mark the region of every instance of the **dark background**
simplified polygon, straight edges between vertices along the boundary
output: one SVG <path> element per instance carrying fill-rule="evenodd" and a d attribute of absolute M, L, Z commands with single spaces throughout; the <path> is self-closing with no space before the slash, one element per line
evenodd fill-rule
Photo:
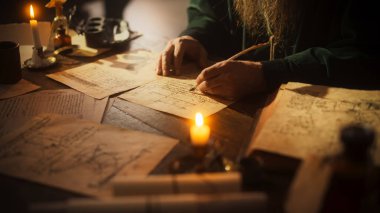
<path fill-rule="evenodd" d="M 54 8 L 50 9 L 45 8 L 46 3 L 50 0 L 28 0 L 26 1 L 16 0 L 14 1 L 8 1 L 0 7 L 0 24 L 29 22 L 29 5 L 32 4 L 36 12 L 36 18 L 40 21 L 50 21 L 54 18 L 55 12 Z M 118 18 L 122 18 L 123 11 L 129 0 L 104 0 L 104 8 L 106 17 Z M 69 0 L 64 4 L 65 10 L 65 14 L 69 13 L 69 9 L 76 5 L 77 5 L 77 12 L 75 15 L 75 19 L 87 18 L 88 14 L 88 9 L 84 8 L 84 5 L 95 2 L 100 0 Z"/>

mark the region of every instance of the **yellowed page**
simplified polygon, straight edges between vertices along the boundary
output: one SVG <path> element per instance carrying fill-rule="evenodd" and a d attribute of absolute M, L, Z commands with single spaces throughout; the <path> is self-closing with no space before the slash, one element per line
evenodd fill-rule
<path fill-rule="evenodd" d="M 141 51 L 139 52 L 135 52 L 114 56 L 100 60 L 94 63 L 87 64 L 82 66 L 56 73 L 47 75 L 48 77 L 67 85 L 72 88 L 82 92 L 92 97 L 99 99 L 135 88 L 156 78 L 156 74 L 154 72 L 155 63 L 151 63 L 156 55 L 149 53 L 146 51 Z M 141 55 L 140 60 L 133 62 L 127 60 L 130 54 L 136 54 Z"/>
<path fill-rule="evenodd" d="M 117 62 L 125 64 L 128 64 L 128 69 L 134 70 L 134 74 L 140 78 L 144 78 L 146 76 L 152 75 L 155 77 L 151 81 L 133 90 L 126 92 L 119 96 L 119 98 L 133 102 L 153 109 L 186 118 L 193 119 L 196 112 L 201 112 L 204 116 L 208 116 L 217 112 L 228 106 L 233 101 L 227 101 L 212 97 L 209 97 L 199 92 L 193 92 L 189 90 L 195 86 L 195 79 L 200 69 L 194 64 L 186 64 L 182 67 L 181 76 L 167 77 L 157 76 L 155 72 L 155 66 L 157 62 L 158 54 L 142 50 L 136 50 L 127 54 L 117 55 Z"/>
<path fill-rule="evenodd" d="M 297 83 L 288 83 L 281 97 L 273 114 L 267 121 L 255 141 L 253 141 L 253 148 L 262 149 L 295 157 L 304 158 L 310 155 L 328 155 L 335 154 L 341 150 L 341 145 L 339 139 L 340 130 L 344 126 L 353 123 L 360 123 L 374 127 L 379 135 L 380 131 L 380 91 L 374 91 L 352 90 L 347 89 Z M 380 162 L 379 148 L 374 155 L 376 162 Z M 377 144 L 380 145 L 380 137 L 377 137 Z"/>
<path fill-rule="evenodd" d="M 117 176 L 140 175 L 147 175 L 176 144 L 177 140 L 166 137 L 99 124 L 89 121 L 49 114 L 42 114 L 34 118 L 21 127 L 0 139 L 0 173 L 76 192 L 98 197 L 111 196 L 110 181 Z"/>
<path fill-rule="evenodd" d="M 27 120 L 40 113 L 52 113 L 90 120 L 100 123 L 101 121 L 107 104 L 108 98 L 106 98 L 99 100 L 95 99 L 77 91 L 70 89 L 62 89 L 60 90 L 44 90 L 33 93 L 20 96 L 10 99 L 0 101 L 0 136 L 23 124 Z"/>
<path fill-rule="evenodd" d="M 223 100 L 206 96 L 206 95 L 190 91 L 190 89 L 194 87 L 195 81 L 195 77 L 184 77 L 180 78 L 162 77 L 160 75 L 157 79 L 135 89 L 122 94 L 118 97 L 153 109 L 193 120 L 196 112 L 201 112 L 204 116 L 208 116 L 217 112 L 223 109 L 233 102 L 231 101 Z"/>

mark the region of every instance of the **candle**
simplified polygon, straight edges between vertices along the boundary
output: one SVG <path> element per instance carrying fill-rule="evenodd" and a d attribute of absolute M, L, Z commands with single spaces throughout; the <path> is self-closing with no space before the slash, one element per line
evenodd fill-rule
<path fill-rule="evenodd" d="M 34 14 L 33 6 L 31 4 L 30 6 L 30 18 L 31 16 L 30 24 L 33 36 L 34 46 L 36 48 L 40 48 L 42 47 L 41 44 L 38 28 L 38 24 L 37 20 L 34 19 L 35 15 Z"/>
<path fill-rule="evenodd" d="M 190 130 L 190 135 L 193 146 L 201 147 L 207 145 L 210 134 L 210 130 L 209 126 L 205 125 L 203 119 L 203 117 L 201 113 L 196 113 L 195 120 L 195 125 L 192 126 Z"/>

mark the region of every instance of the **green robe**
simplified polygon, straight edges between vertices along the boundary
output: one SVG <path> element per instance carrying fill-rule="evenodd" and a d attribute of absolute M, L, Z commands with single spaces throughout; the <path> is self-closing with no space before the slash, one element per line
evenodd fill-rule
<path fill-rule="evenodd" d="M 267 58 L 268 54 L 265 48 L 260 49 L 242 59 L 259 61 L 263 62 L 263 72 L 269 88 L 274 88 L 280 84 L 290 81 L 294 81 L 318 84 L 324 84 L 349 87 L 372 88 L 380 88 L 380 12 L 375 0 L 308 0 L 298 29 L 294 45 L 287 47 L 287 51 L 283 56 L 271 61 Z M 230 56 L 255 43 L 266 41 L 265 36 L 257 37 L 249 36 L 237 23 L 237 17 L 231 0 L 191 0 L 188 9 L 188 28 L 180 35 L 189 35 L 200 41 L 211 55 L 226 57 Z"/>

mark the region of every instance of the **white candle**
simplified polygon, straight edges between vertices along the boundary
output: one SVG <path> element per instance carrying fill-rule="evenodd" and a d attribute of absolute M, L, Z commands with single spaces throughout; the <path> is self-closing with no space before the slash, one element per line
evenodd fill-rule
<path fill-rule="evenodd" d="M 208 143 L 209 138 L 210 134 L 210 130 L 209 126 L 205 125 L 203 119 L 203 117 L 201 113 L 196 113 L 195 122 L 197 123 L 191 127 L 190 131 L 190 135 L 193 146 L 198 146 L 196 147 L 202 146 L 206 146 Z"/>
<path fill-rule="evenodd" d="M 39 34 L 38 28 L 38 24 L 37 20 L 34 20 L 34 12 L 33 7 L 34 6 L 30 5 L 30 18 L 31 16 L 30 24 L 32 32 L 34 44 L 35 49 L 36 48 L 40 48 L 42 47 Z"/>

